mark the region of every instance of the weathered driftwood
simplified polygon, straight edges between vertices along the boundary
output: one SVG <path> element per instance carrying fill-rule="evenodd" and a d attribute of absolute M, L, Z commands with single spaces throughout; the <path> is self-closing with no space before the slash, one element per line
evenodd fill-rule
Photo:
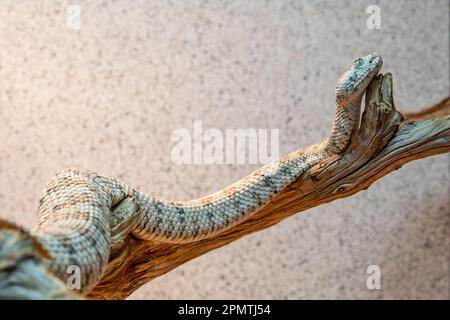
<path fill-rule="evenodd" d="M 325 160 L 300 177 L 281 192 L 249 219 L 220 234 L 213 238 L 186 244 L 166 244 L 139 240 L 131 236 L 128 237 L 128 249 L 122 253 L 121 259 L 113 258 L 107 272 L 89 297 L 97 299 L 124 299 L 144 284 L 186 262 L 207 252 L 225 245 L 244 236 L 271 226 L 294 214 L 336 199 L 347 197 L 367 188 L 378 179 L 401 167 L 405 163 L 418 159 L 450 151 L 450 96 L 433 107 L 413 114 L 403 115 L 395 109 L 392 94 L 392 75 L 378 76 L 367 89 L 365 107 L 358 133 L 352 138 L 352 142 L 344 153 Z"/>
<path fill-rule="evenodd" d="M 210 239 L 186 244 L 166 244 L 139 240 L 131 236 L 126 237 L 125 250 L 112 250 L 110 261 L 102 280 L 88 297 L 98 299 L 124 299 L 144 284 L 186 262 L 207 252 L 225 245 L 246 235 L 271 226 L 296 213 L 337 199 L 346 197 L 367 188 L 378 179 L 410 161 L 450 151 L 450 96 L 432 107 L 413 114 L 403 115 L 395 109 L 392 94 L 392 75 L 386 74 L 373 80 L 366 92 L 365 108 L 358 133 L 352 138 L 352 142 L 343 154 L 328 158 L 312 168 L 287 187 L 249 219 Z M 0 220 L 0 288 L 8 284 L 13 294 L 19 297 L 50 298 L 75 298 L 74 292 L 65 291 L 65 285 L 43 269 L 43 265 L 39 260 L 42 255 L 39 244 L 33 242 L 26 231 Z M 18 287 L 24 278 L 27 282 L 25 291 Z M 15 272 L 14 279 L 7 277 L 8 273 Z M 36 277 L 37 272 L 42 276 Z"/>

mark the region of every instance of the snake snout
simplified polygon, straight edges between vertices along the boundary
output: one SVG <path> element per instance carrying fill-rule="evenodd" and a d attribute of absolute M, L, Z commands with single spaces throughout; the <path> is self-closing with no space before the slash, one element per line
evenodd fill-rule
<path fill-rule="evenodd" d="M 376 69 L 377 73 L 380 67 L 381 68 L 383 62 L 381 57 L 379 53 L 375 52 L 374 52 L 366 56 L 366 60 L 371 67 L 372 65 L 375 71 Z"/>
<path fill-rule="evenodd" d="M 372 53 L 363 57 L 355 59 L 353 67 L 358 70 L 359 69 L 365 69 L 369 71 L 370 72 L 378 72 L 378 71 L 381 67 L 383 62 L 380 54 L 376 52 L 372 52 Z"/>

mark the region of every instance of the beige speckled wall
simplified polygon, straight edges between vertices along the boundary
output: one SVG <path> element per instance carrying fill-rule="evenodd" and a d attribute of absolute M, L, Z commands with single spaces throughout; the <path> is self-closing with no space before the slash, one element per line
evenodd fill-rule
<path fill-rule="evenodd" d="M 231 183 L 255 169 L 257 165 L 176 165 L 170 158 L 172 132 L 180 127 L 192 130 L 193 120 L 202 120 L 204 128 L 280 129 L 280 152 L 284 153 L 319 141 L 327 135 L 334 116 L 334 86 L 341 73 L 359 56 L 378 50 L 385 59 L 384 70 L 394 73 L 397 108 L 409 111 L 430 105 L 447 96 L 449 91 L 449 6 L 447 0 L 417 1 L 133 1 L 64 1 L 2 0 L 0 9 L 0 215 L 28 227 L 36 226 L 38 193 L 51 176 L 66 166 L 95 170 L 113 176 L 154 196 L 173 199 L 189 199 L 210 193 Z M 368 191 L 299 214 L 269 229 L 247 237 L 188 263 L 148 284 L 130 297 L 135 299 L 258 298 L 291 299 L 330 298 L 449 298 L 450 211 L 449 194 L 449 156 L 442 155 L 411 163 L 374 184 Z M 383 290 L 368 290 L 366 268 L 373 264 L 381 267 Z M 368 30 L 366 8 L 375 2 L 380 8 L 382 29 Z M 81 20 L 73 19 L 78 7 Z"/>

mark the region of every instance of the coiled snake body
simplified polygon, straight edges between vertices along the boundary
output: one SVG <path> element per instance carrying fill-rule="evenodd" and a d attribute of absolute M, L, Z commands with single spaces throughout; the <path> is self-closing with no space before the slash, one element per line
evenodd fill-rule
<path fill-rule="evenodd" d="M 107 266 L 113 244 L 119 242 L 130 233 L 139 239 L 166 242 L 190 242 L 210 237 L 249 217 L 260 207 L 312 166 L 330 155 L 341 153 L 347 146 L 351 137 L 359 123 L 361 100 L 367 86 L 371 80 L 378 72 L 382 64 L 381 58 L 376 52 L 362 58 L 356 59 L 353 66 L 339 79 L 336 90 L 336 116 L 331 133 L 323 142 L 291 153 L 270 164 L 263 167 L 226 188 L 208 196 L 190 201 L 166 201 L 147 196 L 130 187 L 111 178 L 92 172 L 73 169 L 66 169 L 56 176 L 44 189 L 39 204 L 39 225 L 32 233 L 54 259 L 48 261 L 48 269 L 60 279 L 64 280 L 68 277 L 67 266 L 76 265 L 81 269 L 81 292 L 87 294 L 99 282 Z"/>

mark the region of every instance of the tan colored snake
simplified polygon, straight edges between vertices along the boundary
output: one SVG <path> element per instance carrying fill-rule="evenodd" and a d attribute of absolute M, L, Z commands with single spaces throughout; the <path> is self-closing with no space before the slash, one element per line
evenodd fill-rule
<path fill-rule="evenodd" d="M 322 142 L 293 152 L 257 170 L 248 176 L 211 195 L 190 201 L 166 201 L 147 196 L 130 187 L 111 178 L 92 172 L 73 169 L 67 169 L 56 175 L 44 189 L 39 204 L 39 226 L 31 232 L 33 237 L 52 258 L 45 260 L 46 266 L 54 275 L 64 281 L 68 278 L 67 267 L 74 265 L 81 269 L 81 293 L 88 294 L 100 280 L 109 261 L 112 248 L 119 247 L 121 242 L 130 233 L 137 238 L 162 242 L 190 242 L 211 237 L 250 217 L 257 210 L 308 169 L 325 158 L 344 151 L 359 124 L 361 101 L 368 84 L 381 68 L 382 60 L 378 53 L 373 53 L 362 58 L 356 59 L 353 65 L 339 80 L 336 89 L 336 117 L 330 135 Z"/>

